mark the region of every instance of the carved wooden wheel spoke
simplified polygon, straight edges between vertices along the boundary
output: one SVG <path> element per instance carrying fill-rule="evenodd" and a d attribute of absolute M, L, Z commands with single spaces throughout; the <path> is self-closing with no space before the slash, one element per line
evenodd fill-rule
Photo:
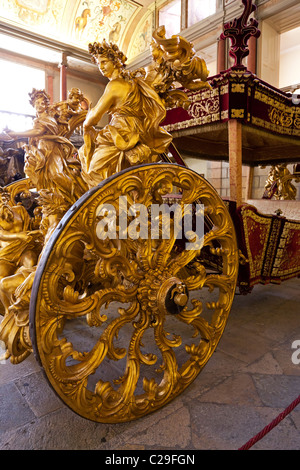
<path fill-rule="evenodd" d="M 164 164 L 150 164 L 126 170 L 108 179 L 85 195 L 68 211 L 50 240 L 36 272 L 30 308 L 30 324 L 33 346 L 51 384 L 63 401 L 77 413 L 89 419 L 101 422 L 121 422 L 138 418 L 161 407 L 182 392 L 195 378 L 211 356 L 223 332 L 234 296 L 238 266 L 238 255 L 233 224 L 225 206 L 213 188 L 202 178 L 192 171 L 176 165 Z"/>

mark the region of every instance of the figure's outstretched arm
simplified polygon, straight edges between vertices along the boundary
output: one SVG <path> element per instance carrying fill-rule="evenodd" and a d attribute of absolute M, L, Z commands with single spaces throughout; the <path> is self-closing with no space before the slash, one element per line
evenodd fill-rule
<path fill-rule="evenodd" d="M 22 240 L 27 240 L 29 236 L 29 232 L 10 232 L 4 231 L 0 229 L 0 240 L 3 241 Z"/>
<path fill-rule="evenodd" d="M 44 133 L 44 129 L 40 128 L 37 127 L 26 131 L 19 132 L 11 131 L 7 132 L 7 135 L 12 139 L 22 138 L 23 137 L 28 138 L 32 138 L 42 136 Z"/>

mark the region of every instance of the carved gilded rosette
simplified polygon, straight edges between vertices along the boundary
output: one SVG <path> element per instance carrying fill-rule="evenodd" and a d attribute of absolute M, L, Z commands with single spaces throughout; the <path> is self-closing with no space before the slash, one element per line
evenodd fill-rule
<path fill-rule="evenodd" d="M 167 164 L 152 164 L 131 168 L 109 178 L 86 194 L 67 212 L 50 240 L 38 266 L 32 291 L 30 310 L 30 332 L 34 350 L 51 385 L 64 402 L 79 415 L 98 422 L 125 422 L 141 417 L 161 407 L 177 396 L 193 381 L 212 355 L 224 330 L 234 296 L 238 270 L 238 252 L 234 227 L 224 203 L 210 184 L 196 173 L 182 166 Z M 194 208 L 202 206 L 203 237 L 197 239 L 197 213 Z M 186 211 L 191 211 L 193 223 L 190 231 L 181 229 L 188 219 L 184 218 Z M 178 212 L 155 212 L 157 206 L 166 208 L 172 204 Z"/>

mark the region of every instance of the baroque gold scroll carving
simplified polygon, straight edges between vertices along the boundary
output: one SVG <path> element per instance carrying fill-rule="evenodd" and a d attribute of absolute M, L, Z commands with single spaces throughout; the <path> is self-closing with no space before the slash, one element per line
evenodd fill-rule
<path fill-rule="evenodd" d="M 184 390 L 194 379 L 209 359 L 224 329 L 234 295 L 238 265 L 238 257 L 233 224 L 225 207 L 213 188 L 195 173 L 182 167 L 165 164 L 155 164 L 151 166 L 145 165 L 117 175 L 107 184 L 97 190 L 67 221 L 45 263 L 37 297 L 37 335 L 40 339 L 39 354 L 50 382 L 65 403 L 84 417 L 100 422 L 120 422 L 135 419 L 161 407 Z M 101 242 L 97 237 L 97 214 L 103 201 L 116 209 L 116 215 L 120 215 L 119 197 L 127 198 L 129 206 L 134 201 L 144 205 L 150 210 L 153 202 L 158 202 L 165 189 L 172 193 L 176 187 L 181 189 L 180 207 L 201 199 L 212 222 L 212 229 L 205 234 L 203 247 L 198 250 L 182 251 L 177 244 L 173 222 L 170 239 L 120 238 L 120 228 L 117 228 L 117 239 Z M 210 273 L 201 262 L 201 252 L 206 250 L 213 256 L 218 255 L 222 260 L 220 272 Z M 90 343 L 83 346 L 71 340 L 72 330 L 80 320 L 87 322 L 81 326 L 84 335 L 91 338 Z M 178 314 L 171 313 L 167 306 L 174 296 L 178 306 Z M 108 358 L 114 362 L 107 373 L 106 365 Z"/>

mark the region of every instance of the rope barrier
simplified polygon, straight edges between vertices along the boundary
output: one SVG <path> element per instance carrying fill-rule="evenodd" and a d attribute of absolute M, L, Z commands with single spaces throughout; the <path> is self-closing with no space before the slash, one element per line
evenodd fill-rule
<path fill-rule="evenodd" d="M 299 404 L 300 404 L 300 394 L 299 397 L 295 400 L 281 413 L 274 420 L 255 436 L 251 439 L 245 444 L 237 450 L 248 450 L 256 443 L 260 440 L 269 432 L 276 426 Z"/>

